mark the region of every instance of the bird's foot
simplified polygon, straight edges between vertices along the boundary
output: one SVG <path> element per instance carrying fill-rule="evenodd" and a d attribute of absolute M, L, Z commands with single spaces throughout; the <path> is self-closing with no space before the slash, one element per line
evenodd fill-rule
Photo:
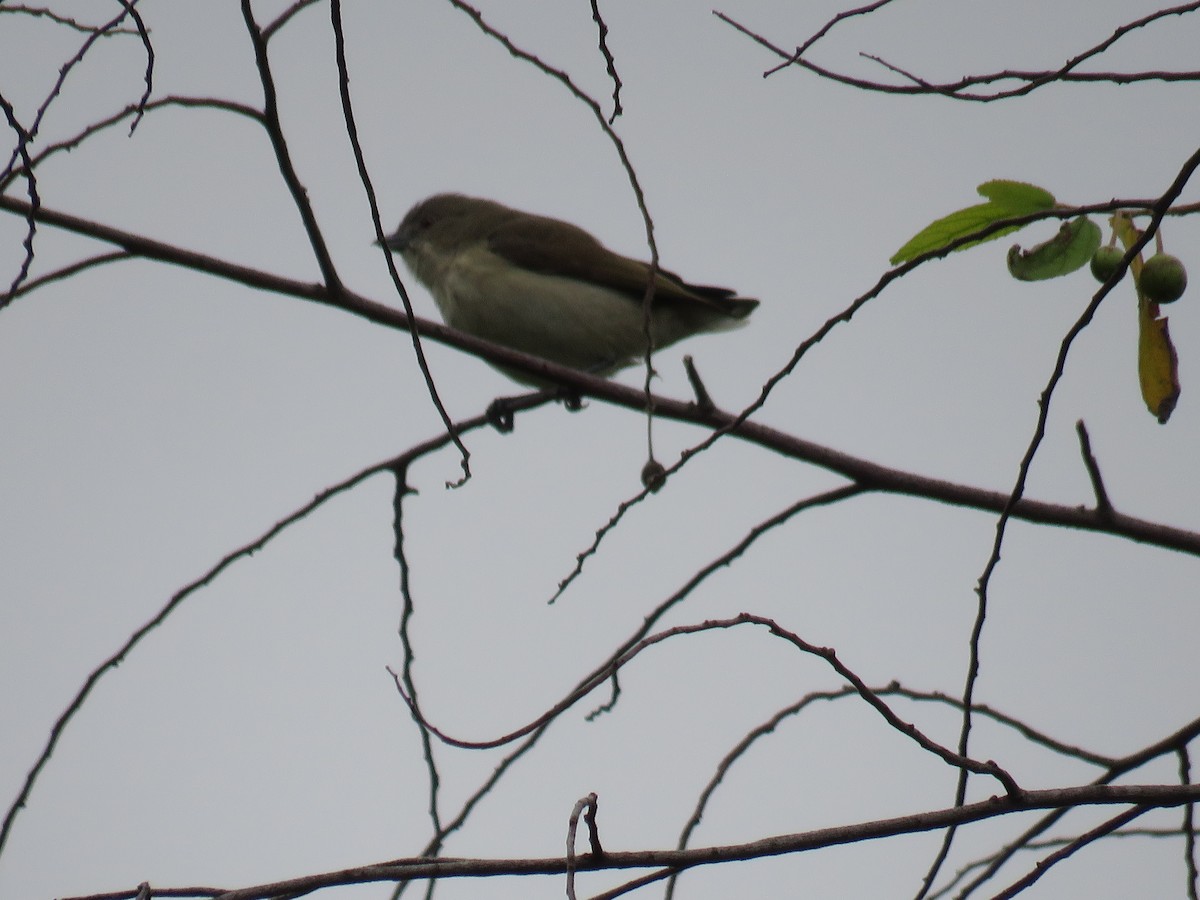
<path fill-rule="evenodd" d="M 552 400 L 561 401 L 569 411 L 575 412 L 583 408 L 584 404 L 579 392 L 571 388 L 559 386 L 515 396 L 495 398 L 487 407 L 485 415 L 489 423 L 498 431 L 502 433 L 513 432 L 515 425 L 515 413 L 521 411 L 534 408 Z"/>
<path fill-rule="evenodd" d="M 515 412 L 516 408 L 513 401 L 520 399 L 516 397 L 501 397 L 493 400 L 488 406 L 485 413 L 488 422 L 500 433 L 509 433 L 513 431 L 515 426 Z"/>
<path fill-rule="evenodd" d="M 584 403 L 582 397 L 578 391 L 572 388 L 563 386 L 558 389 L 558 394 L 557 398 L 569 412 L 577 412 L 584 408 Z"/>

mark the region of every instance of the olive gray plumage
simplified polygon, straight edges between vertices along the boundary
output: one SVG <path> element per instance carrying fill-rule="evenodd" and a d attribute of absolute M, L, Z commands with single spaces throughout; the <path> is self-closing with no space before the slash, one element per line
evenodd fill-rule
<path fill-rule="evenodd" d="M 650 264 L 612 252 L 586 231 L 564 221 L 519 211 L 489 200 L 454 194 L 437 194 L 415 205 L 384 244 L 403 258 L 412 272 L 430 291 L 448 325 L 487 340 L 575 368 L 607 375 L 642 358 L 646 347 L 642 303 L 649 279 Z M 728 289 L 688 284 L 672 272 L 658 270 L 650 323 L 656 349 L 696 333 L 740 326 L 759 303 Z M 506 369 L 511 376 L 529 384 L 536 381 Z"/>

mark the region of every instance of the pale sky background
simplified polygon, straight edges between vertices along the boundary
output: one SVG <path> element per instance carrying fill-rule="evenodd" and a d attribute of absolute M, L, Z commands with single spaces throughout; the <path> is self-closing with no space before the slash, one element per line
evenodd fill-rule
<path fill-rule="evenodd" d="M 81 681 L 179 588 L 335 481 L 441 432 L 404 336 L 339 312 L 145 261 L 98 269 L 15 302 L 0 313 L 0 790 L 5 809 Z M 416 730 L 384 667 L 401 664 L 390 478 L 381 475 L 333 501 L 195 595 L 99 686 L 63 738 L 0 858 L 0 900 L 199 884 L 230 888 L 418 853 L 429 837 L 425 775 Z M 1070 204 L 1161 194 L 1200 139 L 1194 85 L 1057 86 L 991 105 L 866 94 L 793 69 L 762 79 L 776 59 L 693 2 L 602 2 L 623 89 L 619 130 L 645 189 L 664 266 L 763 300 L 746 329 L 678 344 L 657 357 L 660 393 L 688 398 L 680 357 L 691 352 L 719 406 L 740 410 L 801 341 L 875 282 L 895 250 L 929 220 L 976 201 L 975 185 L 999 176 L 1039 183 Z M 629 516 L 558 604 L 544 603 L 598 528 L 640 485 L 645 419 L 593 401 L 578 415 L 553 406 L 519 417 L 514 434 L 470 433 L 474 478 L 460 491 L 442 489 L 460 470 L 452 450 L 415 464 L 405 508 L 419 680 L 426 712 L 454 736 L 484 740 L 525 724 L 605 658 L 658 603 L 761 520 L 839 478 L 725 439 Z M 1003 269 L 1009 239 L 923 268 L 899 282 L 811 353 L 756 418 L 790 433 L 895 467 L 997 490 L 1011 488 L 1059 343 L 1096 288 L 1086 271 L 1043 284 L 1016 284 Z M 417 199 L 449 189 L 576 221 L 622 253 L 648 255 L 640 215 L 616 154 L 585 107 L 440 0 L 346 3 L 347 50 L 361 141 L 390 229 Z M 1198 561 L 1114 538 L 1013 523 L 993 585 L 978 697 L 1064 740 L 1118 756 L 1166 735 L 1197 715 Z M 746 731 L 806 692 L 840 687 L 836 673 L 754 630 L 667 641 L 625 670 L 616 712 L 586 723 L 590 700 L 568 713 L 480 806 L 445 854 L 496 857 L 560 855 L 575 800 L 595 790 L 607 849 L 672 848 L 715 764 Z M 995 517 L 907 498 L 870 497 L 798 516 L 700 588 L 665 625 L 754 611 L 826 646 L 870 683 L 960 692 L 977 581 L 992 545 Z M 212 111 L 168 109 L 149 114 L 131 138 L 118 127 L 44 166 L 38 183 L 44 205 L 289 277 L 316 280 L 317 269 L 264 134 L 250 122 Z M 1165 427 L 1145 412 L 1135 378 L 1136 307 L 1128 283 L 1115 290 L 1073 350 L 1029 484 L 1032 498 L 1092 505 L 1073 425 L 1085 419 L 1114 504 L 1131 515 L 1200 528 L 1200 299 L 1189 294 L 1168 311 L 1184 384 L 1178 410 Z M 895 734 L 861 703 L 840 702 L 787 721 L 724 780 L 692 842 L 695 847 L 940 808 L 952 803 L 954 772 Z M 1052 68 L 1159 3 L 904 1 L 835 29 L 811 58 L 840 71 L 886 79 L 868 52 L 934 80 L 1006 68 Z M 348 286 L 384 303 L 394 298 L 341 123 L 327 5 L 318 3 L 271 43 L 289 149 Z M 680 883 L 681 897 L 912 897 L 941 837 L 933 834 L 692 872 Z M 140 3 L 156 49 L 155 91 L 261 102 L 237 3 Z M 1027 897 L 1183 896 L 1180 842 L 1112 841 L 1055 869 Z M 482 3 L 487 20 L 608 105 L 611 88 L 585 2 Z M 48 144 L 138 98 L 145 61 L 136 38 L 105 41 L 68 80 L 39 135 Z M 81 36 L 38 19 L 0 18 L 0 90 L 27 123 Z M 1200 18 L 1191 14 L 1128 37 L 1094 69 L 1196 69 Z M 1085 783 L 1096 774 L 981 724 L 971 752 L 1000 761 L 1029 789 Z M 513 384 L 471 356 L 427 342 L 432 370 L 453 417 L 473 416 Z M 837 3 L 735 0 L 718 9 L 792 48 L 843 7 Z M 500 757 L 441 749 L 444 812 L 452 816 Z M 563 897 L 561 878 L 443 882 L 439 898 Z M 45 272 L 99 246 L 48 227 L 38 230 L 36 272 Z M 1015 818 L 963 831 L 945 875 L 1032 820 Z M 952 746 L 958 716 L 896 702 L 898 712 Z M 22 222 L 0 215 L 0 256 L 6 284 L 21 261 Z M 704 432 L 660 421 L 656 455 L 668 464 Z M 1196 225 L 1171 221 L 1166 245 L 1200 273 Z M 89 23 L 115 15 L 117 4 L 54 3 Z M 1177 779 L 1170 757 L 1129 778 L 1143 784 Z M 992 894 L 1033 865 L 1027 854 L 992 883 Z M 408 279 L 418 314 L 437 318 L 429 295 Z M 582 877 L 581 897 L 625 878 Z M 1071 834 L 1101 820 L 1093 811 L 1067 818 Z M 1054 233 L 1049 223 L 1017 238 L 1025 247 Z M 390 885 L 333 892 L 383 899 Z M 261 23 L 285 5 L 256 4 Z M 1175 824 L 1176 810 L 1140 822 Z"/>

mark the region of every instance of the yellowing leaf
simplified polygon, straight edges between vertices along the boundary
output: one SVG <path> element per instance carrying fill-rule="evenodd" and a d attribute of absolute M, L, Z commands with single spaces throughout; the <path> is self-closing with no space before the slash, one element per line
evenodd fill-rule
<path fill-rule="evenodd" d="M 1162 425 L 1167 422 L 1175 407 L 1181 392 L 1178 376 L 1177 355 L 1169 336 L 1167 318 L 1158 316 L 1158 306 L 1139 293 L 1138 298 L 1139 335 L 1138 340 L 1138 375 L 1143 398 L 1150 411 Z M 1119 211 L 1109 219 L 1114 232 L 1128 250 L 1141 235 L 1128 213 Z M 1139 253 L 1131 262 L 1130 268 L 1136 282 L 1140 276 L 1143 262 Z"/>
<path fill-rule="evenodd" d="M 1178 378 L 1177 355 L 1169 337 L 1167 318 L 1157 316 L 1158 307 L 1144 297 L 1139 297 L 1138 371 L 1142 394 L 1149 410 L 1163 425 L 1167 422 L 1177 403 L 1181 390 Z"/>

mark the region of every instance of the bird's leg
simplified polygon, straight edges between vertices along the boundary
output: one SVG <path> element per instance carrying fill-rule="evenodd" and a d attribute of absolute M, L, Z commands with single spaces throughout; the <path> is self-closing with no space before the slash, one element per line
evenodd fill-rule
<path fill-rule="evenodd" d="M 485 414 L 488 421 L 499 433 L 508 433 L 514 430 L 514 408 L 510 402 L 521 398 L 515 397 L 500 397 L 495 399 L 488 405 Z"/>

